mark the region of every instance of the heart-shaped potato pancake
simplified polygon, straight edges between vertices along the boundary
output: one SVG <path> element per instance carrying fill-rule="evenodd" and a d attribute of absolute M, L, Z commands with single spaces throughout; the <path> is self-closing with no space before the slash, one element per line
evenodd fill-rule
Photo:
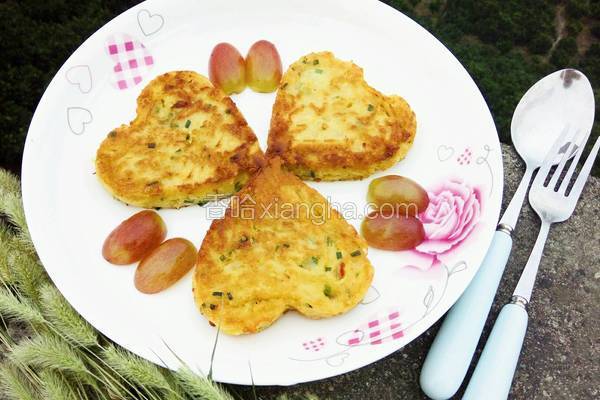
<path fill-rule="evenodd" d="M 416 133 L 416 118 L 408 103 L 400 96 L 386 96 L 368 85 L 364 79 L 363 70 L 355 64 L 337 59 L 331 52 L 310 53 L 292 64 L 283 76 L 273 108 L 268 143 L 267 156 L 280 156 L 284 162 L 284 166 L 303 179 L 312 180 L 343 180 L 362 179 L 376 172 L 390 167 L 403 158 L 411 147 Z"/>
<path fill-rule="evenodd" d="M 214 220 L 200 248 L 194 279 L 194 297 L 200 312 L 214 325 L 219 325 L 223 332 L 234 335 L 258 332 L 268 327 L 290 308 L 310 318 L 324 318 L 347 312 L 361 301 L 370 286 L 374 272 L 367 256 L 367 244 L 338 212 L 332 208 L 325 198 L 290 172 L 282 169 L 280 158 L 275 158 L 252 178 L 247 185 L 234 197 L 223 219 Z"/>
<path fill-rule="evenodd" d="M 191 204 L 202 203 L 232 194 L 241 188 L 249 178 L 263 163 L 264 157 L 253 132 L 232 100 L 219 89 L 214 87 L 206 77 L 192 71 L 176 71 L 164 74 L 151 81 L 143 90 L 137 101 L 137 117 L 128 125 L 123 125 L 110 132 L 97 150 L 96 169 L 98 178 L 112 195 L 125 203 L 143 207 L 163 207 L 176 208 Z"/>

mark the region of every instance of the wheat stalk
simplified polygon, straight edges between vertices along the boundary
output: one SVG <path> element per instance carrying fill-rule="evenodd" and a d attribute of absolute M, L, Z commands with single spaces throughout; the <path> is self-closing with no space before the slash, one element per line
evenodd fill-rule
<path fill-rule="evenodd" d="M 38 309 L 25 299 L 21 300 L 16 296 L 5 288 L 0 288 L 0 315 L 4 317 L 8 317 L 18 321 L 27 323 L 33 326 L 38 325 L 43 325 L 45 321 L 44 317 Z"/>
<path fill-rule="evenodd" d="M 6 170 L 0 169 L 0 214 L 6 215 L 11 223 L 17 227 L 19 240 L 28 246 L 33 250 L 33 246 L 30 239 L 29 231 L 27 226 L 23 207 L 19 180 L 12 174 Z"/>
<path fill-rule="evenodd" d="M 149 386 L 166 392 L 173 391 L 165 377 L 156 365 L 126 351 L 118 348 L 112 345 L 110 345 L 103 350 L 104 359 L 117 371 L 134 384 L 141 386 Z"/>
<path fill-rule="evenodd" d="M 54 371 L 48 370 L 44 370 L 39 375 L 42 382 L 41 386 L 42 398 L 49 400 L 78 400 L 75 390 L 64 376 Z"/>
<path fill-rule="evenodd" d="M 31 302 L 35 304 L 39 304 L 40 298 L 39 288 L 47 279 L 45 272 L 31 257 L 25 254 L 19 253 L 14 256 L 12 261 L 9 265 L 11 274 L 14 278 L 14 285 L 18 288 L 19 292 Z"/>
<path fill-rule="evenodd" d="M 196 374 L 189 367 L 185 366 L 176 371 L 175 375 L 186 392 L 193 398 L 197 398 L 205 400 L 233 400 L 233 398 L 222 386 L 203 376 Z"/>
<path fill-rule="evenodd" d="M 88 351 L 84 356 L 91 370 L 106 391 L 110 400 L 138 398 L 144 400 L 150 400 L 144 395 L 122 376 L 106 363 L 99 355 L 92 351 Z"/>
<path fill-rule="evenodd" d="M 19 180 L 15 175 L 8 171 L 0 168 L 0 197 L 6 193 L 20 193 L 20 184 Z"/>
<path fill-rule="evenodd" d="M 3 192 L 0 196 L 0 212 L 8 217 L 9 221 L 18 228 L 21 232 L 28 232 L 26 221 L 22 204 L 22 200 L 20 194 L 12 192 Z"/>
<path fill-rule="evenodd" d="M 29 378 L 25 375 L 16 367 L 11 365 L 4 364 L 0 366 L 0 393 L 9 400 L 40 400 L 39 394 Z"/>
<path fill-rule="evenodd" d="M 38 304 L 39 302 L 39 286 L 48 280 L 47 276 L 35 253 L 32 253 L 25 244 L 16 239 L 16 236 L 4 225 L 0 232 L 0 245 L 2 249 L 3 262 L 5 271 L 0 275 L 4 283 L 16 286 L 20 292 L 32 302 Z"/>
<path fill-rule="evenodd" d="M 0 280 L 7 283 L 11 281 L 12 279 L 9 266 L 9 248 L 8 243 L 13 240 L 13 233 L 11 229 L 2 221 L 0 221 Z"/>
<path fill-rule="evenodd" d="M 47 369 L 67 374 L 93 386 L 94 384 L 92 375 L 80 356 L 68 343 L 61 339 L 50 334 L 43 334 L 35 336 L 33 339 L 24 339 L 16 345 L 7 357 L 14 362 L 35 367 L 41 370 Z"/>
<path fill-rule="evenodd" d="M 48 283 L 42 286 L 40 290 L 42 302 L 41 302 L 43 312 L 48 321 L 73 345 L 89 347 L 98 345 L 97 335 L 94 329 L 75 311 L 54 286 Z"/>

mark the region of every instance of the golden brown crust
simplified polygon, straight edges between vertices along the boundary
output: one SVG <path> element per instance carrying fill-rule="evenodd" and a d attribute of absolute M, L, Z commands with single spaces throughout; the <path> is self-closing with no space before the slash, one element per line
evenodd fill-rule
<path fill-rule="evenodd" d="M 363 298 L 372 280 L 373 269 L 367 257 L 367 244 L 345 220 L 316 190 L 312 189 L 291 173 L 281 169 L 280 160 L 276 158 L 254 176 L 238 195 L 234 196 L 224 218 L 213 222 L 200 248 L 194 279 L 194 297 L 199 310 L 212 324 L 219 325 L 223 332 L 234 335 L 258 332 L 269 326 L 289 309 L 294 309 L 310 318 L 324 318 L 347 312 Z"/>
<path fill-rule="evenodd" d="M 97 176 L 111 194 L 125 203 L 143 207 L 178 207 L 210 200 L 217 196 L 227 196 L 238 190 L 263 163 L 264 157 L 254 134 L 232 100 L 212 85 L 208 79 L 192 71 L 176 71 L 164 74 L 156 78 L 145 87 L 137 101 L 137 117 L 128 125 L 123 125 L 110 132 L 97 151 L 96 164 Z"/>
<path fill-rule="evenodd" d="M 283 159 L 285 167 L 303 179 L 324 180 L 347 180 L 364 178 L 379 170 L 388 168 L 404 157 L 412 145 L 416 132 L 416 117 L 406 101 L 398 96 L 386 96 L 369 86 L 364 80 L 362 69 L 353 63 L 337 60 L 331 52 L 309 53 L 291 65 L 284 75 L 274 104 L 268 141 L 267 157 L 279 156 Z"/>

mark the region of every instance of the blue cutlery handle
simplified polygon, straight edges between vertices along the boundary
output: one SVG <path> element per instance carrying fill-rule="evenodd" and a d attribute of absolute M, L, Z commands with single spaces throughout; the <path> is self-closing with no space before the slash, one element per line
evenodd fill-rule
<path fill-rule="evenodd" d="M 528 321 L 528 316 L 524 307 L 516 304 L 507 304 L 502 309 L 496 321 L 462 400 L 506 400 L 508 396 L 526 332 Z"/>
<path fill-rule="evenodd" d="M 491 245 L 478 272 L 466 290 L 447 314 L 443 323 L 430 349 L 423 366 L 420 377 L 421 388 L 426 395 L 435 400 L 447 399 L 453 396 L 459 388 L 466 374 L 486 320 L 512 247 L 512 240 L 509 234 L 502 231 L 496 231 Z"/>

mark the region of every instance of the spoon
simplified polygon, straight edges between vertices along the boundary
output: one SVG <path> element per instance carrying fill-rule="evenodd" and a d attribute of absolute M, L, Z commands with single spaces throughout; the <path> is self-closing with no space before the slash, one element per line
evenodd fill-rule
<path fill-rule="evenodd" d="M 594 95 L 589 80 L 579 71 L 572 69 L 564 69 L 546 76 L 531 87 L 525 94 L 515 109 L 511 125 L 511 136 L 513 144 L 526 165 L 525 173 L 499 224 L 487 253 L 475 277 L 463 294 L 447 314 L 425 360 L 420 377 L 421 387 L 425 394 L 435 400 L 447 399 L 453 396 L 459 388 L 467 372 L 512 248 L 512 233 L 515 228 L 529 184 L 535 170 L 540 167 L 551 147 L 565 130 L 585 132 L 591 130 L 594 116 Z M 566 141 L 560 146 L 564 153 L 569 146 Z M 561 157 L 559 153 L 553 163 L 557 165 Z M 570 156 L 575 153 L 579 146 L 571 146 L 574 150 Z"/>

